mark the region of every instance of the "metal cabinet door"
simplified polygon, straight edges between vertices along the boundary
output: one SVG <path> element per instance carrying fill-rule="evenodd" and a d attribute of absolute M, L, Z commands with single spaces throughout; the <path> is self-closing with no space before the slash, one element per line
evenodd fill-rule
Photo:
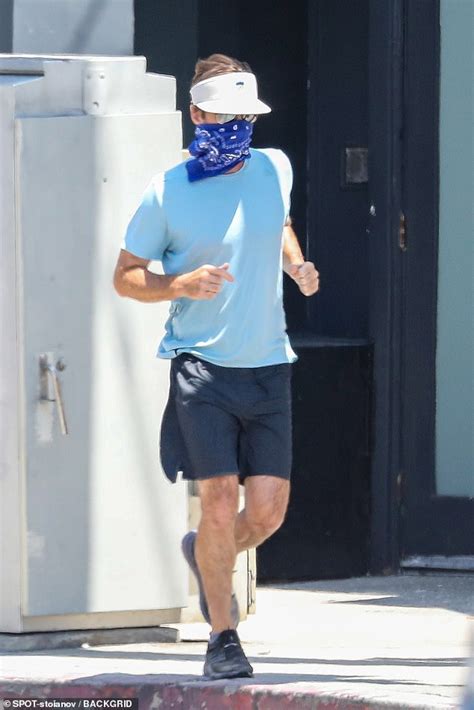
<path fill-rule="evenodd" d="M 186 527 L 186 492 L 183 484 L 170 485 L 162 473 L 158 456 L 158 431 L 168 389 L 169 363 L 154 358 L 169 304 L 145 304 L 118 297 L 112 286 L 113 272 L 124 230 L 151 175 L 180 161 L 181 137 L 179 113 L 157 115 L 36 117 L 16 119 L 16 185 L 20 374 L 22 393 L 22 465 L 26 543 L 22 608 L 25 615 L 42 615 L 175 608 L 186 604 L 187 578 L 178 543 Z M 39 357 L 46 353 L 50 364 L 62 363 L 66 368 L 59 373 L 69 435 L 61 434 L 56 403 L 41 400 Z M 49 397 L 54 396 L 49 376 Z"/>

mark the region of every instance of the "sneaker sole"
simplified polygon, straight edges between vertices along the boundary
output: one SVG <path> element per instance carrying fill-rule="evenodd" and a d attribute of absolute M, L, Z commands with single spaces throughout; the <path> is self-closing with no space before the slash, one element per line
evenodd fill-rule
<path fill-rule="evenodd" d="M 240 678 L 253 678 L 254 676 L 253 672 L 249 671 L 240 671 L 233 673 L 232 672 L 226 673 L 207 673 L 204 670 L 203 677 L 204 680 L 218 680 Z"/>
<path fill-rule="evenodd" d="M 206 622 L 210 624 L 210 619 L 207 602 L 205 596 L 201 576 L 198 569 L 194 554 L 194 545 L 196 537 L 196 533 L 194 531 L 190 531 L 183 537 L 181 545 L 182 552 L 185 559 L 192 571 L 197 581 L 199 594 L 199 604 L 201 612 Z"/>
<path fill-rule="evenodd" d="M 195 559 L 194 550 L 194 546 L 197 533 L 194 531 L 190 531 L 183 537 L 181 545 L 182 552 L 185 559 L 192 571 L 197 581 L 199 593 L 199 604 L 202 615 L 207 623 L 211 624 L 207 601 L 205 595 L 201 576 Z M 236 628 L 240 620 L 240 611 L 237 599 L 233 592 L 231 602 L 231 617 Z"/>

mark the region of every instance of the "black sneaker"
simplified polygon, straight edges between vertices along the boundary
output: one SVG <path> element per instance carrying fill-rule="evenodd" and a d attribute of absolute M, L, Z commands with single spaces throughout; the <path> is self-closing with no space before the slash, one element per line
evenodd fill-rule
<path fill-rule="evenodd" d="M 253 677 L 253 669 L 245 655 L 240 643 L 239 636 L 235 630 L 226 630 L 221 632 L 213 643 L 209 642 L 204 667 L 204 676 L 209 679 L 214 680 L 230 678 Z"/>

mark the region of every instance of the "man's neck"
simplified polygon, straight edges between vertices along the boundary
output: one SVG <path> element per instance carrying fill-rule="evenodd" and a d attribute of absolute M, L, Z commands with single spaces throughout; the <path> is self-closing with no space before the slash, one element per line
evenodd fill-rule
<path fill-rule="evenodd" d="M 240 162 L 224 173 L 227 174 L 228 174 L 236 172 L 243 168 L 245 161 L 242 161 Z"/>

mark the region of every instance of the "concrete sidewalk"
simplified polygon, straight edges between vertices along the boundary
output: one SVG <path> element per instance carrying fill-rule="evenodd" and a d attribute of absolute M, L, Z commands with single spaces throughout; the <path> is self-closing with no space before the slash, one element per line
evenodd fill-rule
<path fill-rule="evenodd" d="M 466 679 L 465 659 L 469 654 L 468 641 L 469 615 L 474 615 L 474 576 L 447 574 L 413 575 L 282 585 L 278 587 L 259 587 L 256 615 L 240 625 L 239 633 L 255 670 L 255 679 L 214 682 L 204 682 L 201 677 L 208 627 L 202 624 L 179 625 L 181 642 L 113 645 L 21 653 L 4 654 L 1 658 L 0 697 L 140 697 L 140 710 L 179 708 L 218 710 L 229 708 L 268 710 L 298 708 L 458 708 Z"/>

